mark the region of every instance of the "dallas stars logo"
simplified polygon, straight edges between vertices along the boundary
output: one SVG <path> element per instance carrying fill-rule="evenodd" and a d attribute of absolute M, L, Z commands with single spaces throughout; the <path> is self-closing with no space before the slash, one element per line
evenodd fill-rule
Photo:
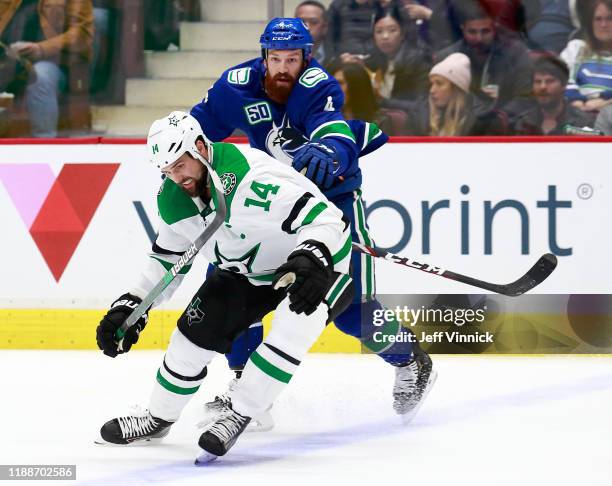
<path fill-rule="evenodd" d="M 224 270 L 245 274 L 246 273 L 252 273 L 252 265 L 258 252 L 261 243 L 259 243 L 242 256 L 237 258 L 230 258 L 223 255 L 220 251 L 216 241 L 214 250 L 215 252 L 216 260 L 213 264 Z"/>
<path fill-rule="evenodd" d="M 171 126 L 179 127 L 178 126 L 179 119 L 174 115 L 173 115 L 168 118 L 168 121 Z"/>
<path fill-rule="evenodd" d="M 226 196 L 230 194 L 234 188 L 236 184 L 237 180 L 235 173 L 225 173 L 219 178 L 223 186 L 223 191 Z"/>
<path fill-rule="evenodd" d="M 204 319 L 205 313 L 199 308 L 201 300 L 198 296 L 190 305 L 188 309 L 187 309 L 185 313 L 188 318 L 188 323 L 190 326 L 195 323 L 200 323 Z"/>

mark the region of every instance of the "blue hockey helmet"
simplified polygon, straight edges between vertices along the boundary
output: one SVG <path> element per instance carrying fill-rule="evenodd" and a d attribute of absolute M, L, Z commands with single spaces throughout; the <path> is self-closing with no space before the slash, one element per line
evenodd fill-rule
<path fill-rule="evenodd" d="M 305 60 L 309 58 L 312 50 L 313 42 L 312 37 L 308 29 L 302 20 L 298 18 L 274 18 L 269 22 L 260 38 L 260 42 L 262 50 L 262 57 L 266 58 L 266 50 L 271 49 L 287 50 L 296 49 L 302 49 Z"/>

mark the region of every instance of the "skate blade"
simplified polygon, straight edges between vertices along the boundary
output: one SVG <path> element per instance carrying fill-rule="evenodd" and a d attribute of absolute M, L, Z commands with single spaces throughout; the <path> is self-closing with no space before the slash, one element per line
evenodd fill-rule
<path fill-rule="evenodd" d="M 204 466 L 216 460 L 219 456 L 213 454 L 209 452 L 202 449 L 201 448 L 201 452 L 197 457 L 194 464 L 197 466 Z"/>
<path fill-rule="evenodd" d="M 256 433 L 267 432 L 273 429 L 274 427 L 274 423 L 263 424 L 258 422 L 251 421 L 245 430 L 245 433 Z"/>
<path fill-rule="evenodd" d="M 405 414 L 400 415 L 403 426 L 409 424 L 414 418 L 427 397 L 437 378 L 437 371 L 432 369 L 427 385 L 419 402 L 415 408 L 409 412 Z"/>
<path fill-rule="evenodd" d="M 157 444 L 163 440 L 163 437 L 157 438 L 142 439 L 125 444 L 120 444 L 109 442 L 105 440 L 100 436 L 93 440 L 95 445 L 115 447 L 133 447 L 154 445 Z"/>

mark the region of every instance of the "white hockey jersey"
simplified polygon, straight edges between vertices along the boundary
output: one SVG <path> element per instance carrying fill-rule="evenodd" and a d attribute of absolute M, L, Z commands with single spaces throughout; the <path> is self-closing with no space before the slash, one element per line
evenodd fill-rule
<path fill-rule="evenodd" d="M 311 239 L 324 243 L 332 255 L 335 271 L 345 274 L 349 273 L 351 246 L 350 228 L 342 218 L 342 212 L 328 201 L 315 185 L 292 168 L 279 162 L 260 150 L 223 143 L 211 144 L 209 153 L 210 163 L 222 182 L 227 211 L 224 223 L 212 236 L 200 251 L 207 260 L 220 268 L 245 275 L 253 285 L 269 285 L 273 280 L 275 270 L 286 261 L 291 251 L 303 241 Z M 208 206 L 199 198 L 192 198 L 167 177 L 162 184 L 157 197 L 158 209 L 161 221 L 158 236 L 150 254 L 150 262 L 137 283 L 129 292 L 142 298 L 150 291 L 214 218 L 216 194 Z M 187 265 L 156 302 L 156 305 L 169 298 L 189 270 Z"/>

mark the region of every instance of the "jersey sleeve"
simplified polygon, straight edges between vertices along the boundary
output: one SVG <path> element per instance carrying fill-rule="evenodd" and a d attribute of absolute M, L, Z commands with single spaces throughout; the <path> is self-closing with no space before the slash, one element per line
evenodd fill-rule
<path fill-rule="evenodd" d="M 388 141 L 389 137 L 379 128 L 377 124 L 360 120 L 348 120 L 347 122 L 352 131 L 355 136 L 356 141 L 359 151 L 359 157 L 362 157 L 378 149 Z"/>

